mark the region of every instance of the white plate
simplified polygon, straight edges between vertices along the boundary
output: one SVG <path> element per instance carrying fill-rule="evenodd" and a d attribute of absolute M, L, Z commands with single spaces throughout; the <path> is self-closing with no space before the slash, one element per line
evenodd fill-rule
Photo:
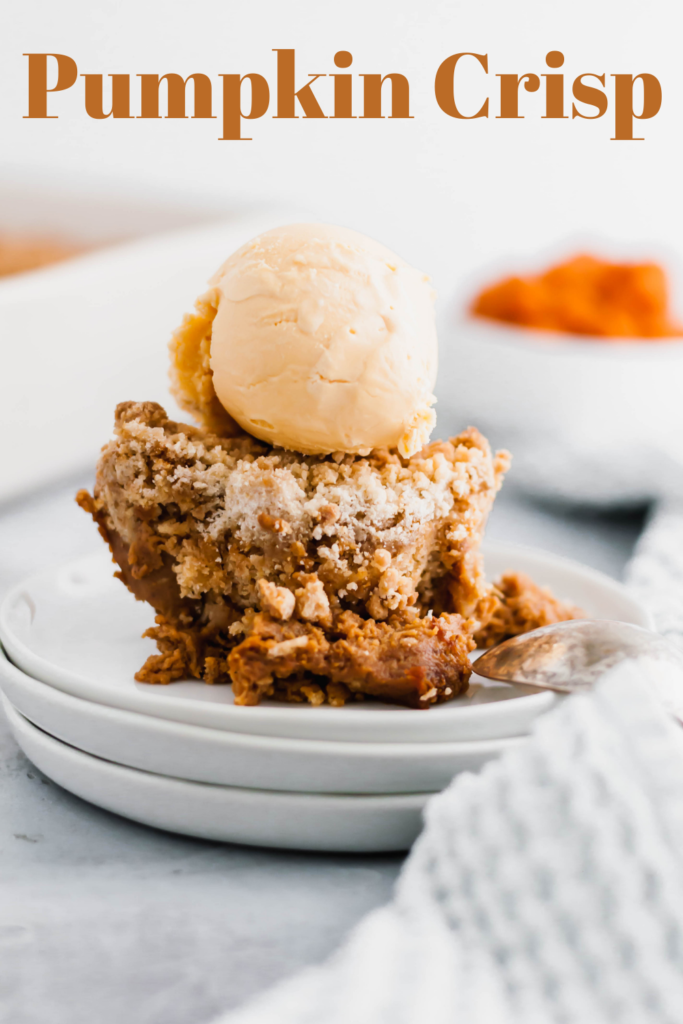
<path fill-rule="evenodd" d="M 251 790 L 186 781 L 123 767 L 81 752 L 44 733 L 17 712 L 3 696 L 3 703 L 15 739 L 28 758 L 47 776 L 82 799 L 143 824 L 205 839 L 291 849 L 346 852 L 384 852 L 408 849 L 421 830 L 423 808 L 431 794 L 375 796 L 340 796 Z"/>
<path fill-rule="evenodd" d="M 135 683 L 133 674 L 156 648 L 152 641 L 140 639 L 142 631 L 154 621 L 148 605 L 137 602 L 113 576 L 109 554 L 104 550 L 97 556 L 34 576 L 10 592 L 0 609 L 0 638 L 11 660 L 29 675 L 76 697 L 127 710 L 216 729 L 293 738 L 385 742 L 430 742 L 489 739 L 525 734 L 536 716 L 554 706 L 555 695 L 477 680 L 467 696 L 427 710 L 414 710 L 367 702 L 337 708 L 265 703 L 258 707 L 234 707 L 230 686 L 209 686 L 197 681 L 178 682 L 165 687 Z M 581 605 L 591 616 L 616 619 L 651 628 L 650 617 L 622 585 L 600 573 L 560 557 L 521 547 L 491 544 L 486 549 L 487 573 L 492 577 L 511 568 L 529 573 L 538 583 L 551 586 L 557 596 Z"/>
<path fill-rule="evenodd" d="M 13 706 L 42 730 L 76 748 L 105 759 L 134 768 L 192 781 L 262 790 L 357 794 L 421 793 L 442 790 L 458 772 L 477 769 L 520 740 L 515 738 L 451 743 L 360 743 L 276 738 L 228 732 L 166 720 L 106 706 L 72 696 L 36 680 L 10 664 L 0 650 L 0 685 Z"/>

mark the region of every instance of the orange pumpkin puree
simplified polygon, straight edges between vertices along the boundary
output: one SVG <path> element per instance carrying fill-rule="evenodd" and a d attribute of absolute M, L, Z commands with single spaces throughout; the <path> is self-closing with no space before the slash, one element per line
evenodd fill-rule
<path fill-rule="evenodd" d="M 616 339 L 639 338 L 665 338 L 683 335 L 683 325 L 674 320 L 669 311 L 667 278 L 663 269 L 655 263 L 612 263 L 587 255 L 579 255 L 540 274 L 521 277 L 509 277 L 482 291 L 474 301 L 470 310 L 475 315 L 539 329 Z"/>

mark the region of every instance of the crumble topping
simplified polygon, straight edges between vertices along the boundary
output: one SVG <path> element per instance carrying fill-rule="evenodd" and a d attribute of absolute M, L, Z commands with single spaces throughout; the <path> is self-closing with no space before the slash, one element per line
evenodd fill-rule
<path fill-rule="evenodd" d="M 297 599 L 290 589 L 276 585 L 262 578 L 258 583 L 260 606 L 274 618 L 285 621 L 291 617 L 294 611 Z"/>
<path fill-rule="evenodd" d="M 490 648 L 505 640 L 541 627 L 563 621 L 585 617 L 585 613 L 580 609 L 559 601 L 548 588 L 540 587 L 524 573 L 508 572 L 495 582 L 495 589 L 499 600 L 488 622 L 476 635 L 477 646 Z"/>
<path fill-rule="evenodd" d="M 152 403 L 123 403 L 117 410 L 116 439 L 104 448 L 99 467 L 96 496 L 111 526 L 134 549 L 141 522 L 154 536 L 155 549 L 170 555 L 182 598 L 201 600 L 208 592 L 226 596 L 238 607 L 272 611 L 262 580 L 293 592 L 301 617 L 322 622 L 347 606 L 379 619 L 414 605 L 451 605 L 470 618 L 487 595 L 477 550 L 484 524 L 509 459 L 506 452 L 493 457 L 485 439 L 472 428 L 449 442 L 435 442 L 408 461 L 393 451 L 375 450 L 369 456 L 307 457 L 266 445 L 245 434 L 225 438 L 168 420 L 162 408 Z"/>

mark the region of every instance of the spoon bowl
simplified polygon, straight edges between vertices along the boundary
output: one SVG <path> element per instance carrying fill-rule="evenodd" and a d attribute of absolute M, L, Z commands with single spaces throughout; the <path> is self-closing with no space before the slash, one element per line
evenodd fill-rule
<path fill-rule="evenodd" d="M 507 683 L 523 684 L 539 690 L 551 690 L 566 694 L 589 691 L 607 671 L 626 660 L 644 659 L 660 663 L 662 671 L 653 673 L 653 678 L 661 675 L 661 681 L 656 684 L 657 696 L 672 714 L 683 720 L 683 652 L 661 635 L 631 624 L 611 620 L 584 619 L 563 622 L 543 627 L 505 641 L 479 657 L 474 664 L 476 675 Z"/>

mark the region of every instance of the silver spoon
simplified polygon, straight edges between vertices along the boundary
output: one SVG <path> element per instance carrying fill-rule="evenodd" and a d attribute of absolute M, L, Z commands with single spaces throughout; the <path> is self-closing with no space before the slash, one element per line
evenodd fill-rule
<path fill-rule="evenodd" d="M 521 684 L 540 690 L 547 689 L 566 694 L 588 691 L 609 669 L 626 660 L 644 658 L 661 662 L 661 671 L 653 673 L 653 683 L 661 703 L 677 718 L 683 720 L 683 652 L 661 635 L 631 624 L 609 620 L 583 619 L 553 624 L 507 640 L 480 656 L 473 664 L 476 675 L 503 682 Z"/>

